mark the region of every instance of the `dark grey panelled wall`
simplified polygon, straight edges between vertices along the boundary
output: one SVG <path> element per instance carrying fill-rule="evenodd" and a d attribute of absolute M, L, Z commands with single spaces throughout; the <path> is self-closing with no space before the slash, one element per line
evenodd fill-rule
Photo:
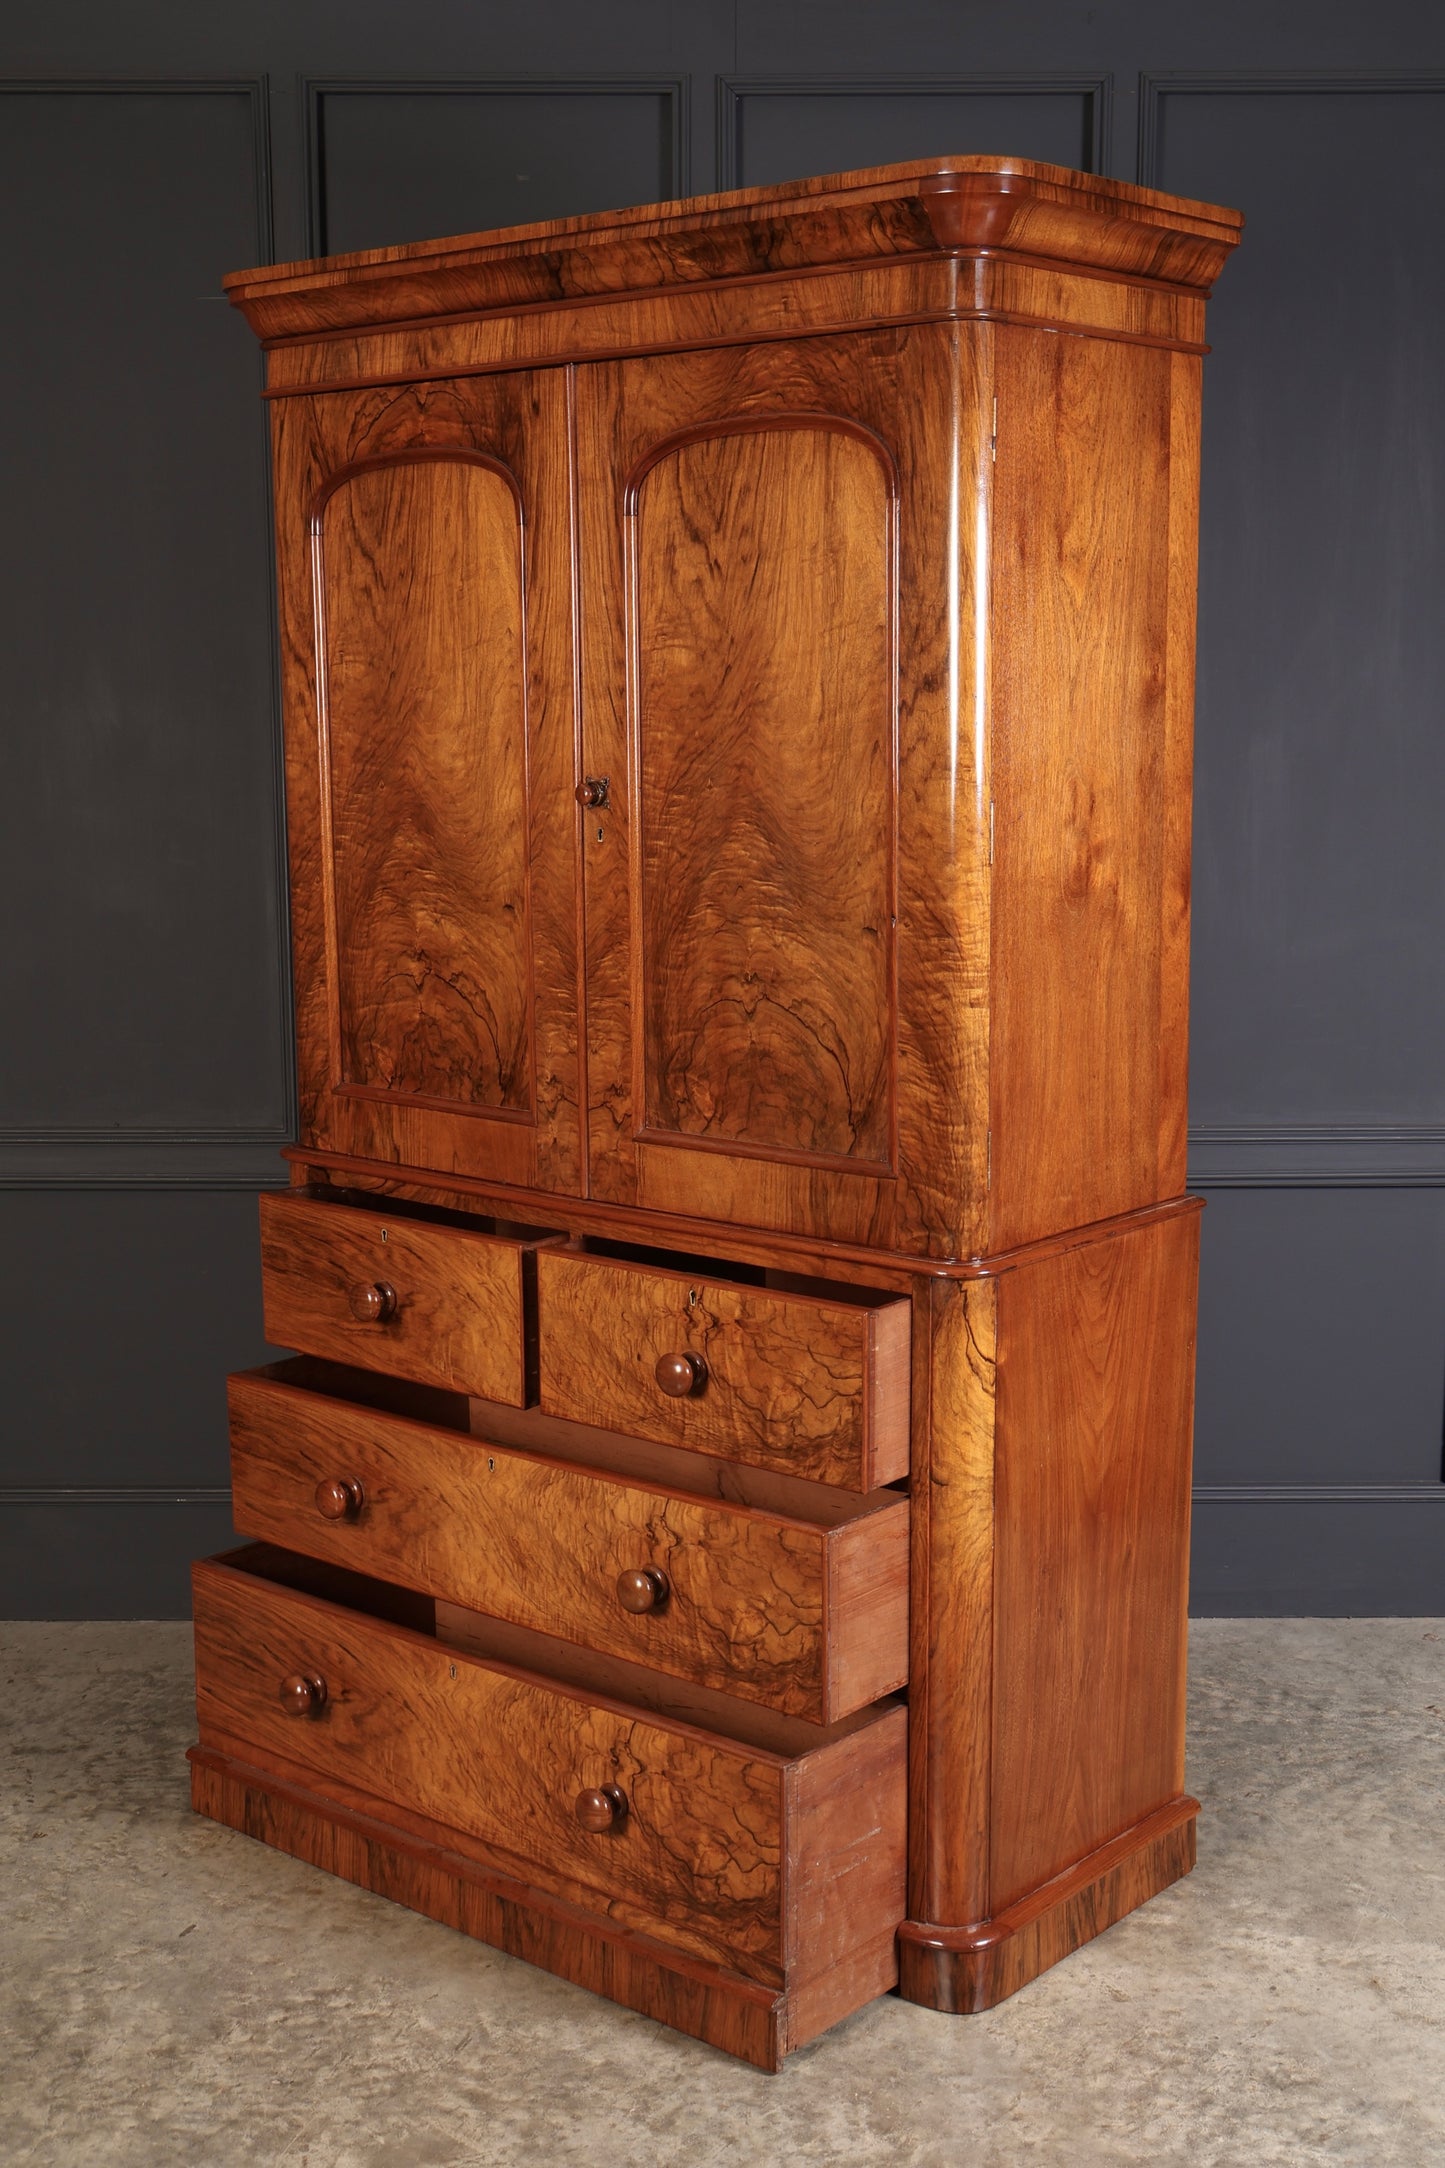
<path fill-rule="evenodd" d="M 178 1 L 53 0 L 9 11 L 0 38 L 0 163 L 6 209 L 6 516 L 0 531 L 6 919 L 0 1107 L 5 1369 L 0 1477 L 0 1616 L 174 1615 L 185 1609 L 184 1561 L 227 1538 L 223 1373 L 263 1357 L 253 1211 L 292 1124 L 265 443 L 255 342 L 218 295 L 220 273 L 248 264 L 942 151 L 1017 151 L 1242 206 L 1250 225 L 1213 306 L 1207 389 L 1198 733 L 1192 1174 L 1206 1196 L 1194 1602 L 1199 1612 L 1445 1611 L 1445 915 L 1442 538 L 1445 515 L 1445 24 L 1435 0 L 1190 6 L 1183 0 L 538 0 L 524 9 L 484 0 Z"/>

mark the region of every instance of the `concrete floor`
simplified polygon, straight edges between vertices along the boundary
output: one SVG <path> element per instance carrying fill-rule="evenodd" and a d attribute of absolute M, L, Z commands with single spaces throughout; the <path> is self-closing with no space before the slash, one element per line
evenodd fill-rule
<path fill-rule="evenodd" d="M 68 2167 L 452 2168 L 452 2163 L 727 2168 L 883 2163 L 900 2168 L 1001 2168 L 1040 2163 L 1250 2168 L 1267 2163 L 1440 2168 L 1445 2154 L 1445 1621 L 1204 1621 L 1195 1630 L 1192 1783 L 1207 1805 L 1197 1873 L 985 2018 L 948 2019 L 885 1997 L 768 2077 L 189 1814 L 182 1751 L 192 1736 L 186 1628 L 170 1625 L 24 1625 L 0 1628 L 0 1862 L 0 2161 Z"/>

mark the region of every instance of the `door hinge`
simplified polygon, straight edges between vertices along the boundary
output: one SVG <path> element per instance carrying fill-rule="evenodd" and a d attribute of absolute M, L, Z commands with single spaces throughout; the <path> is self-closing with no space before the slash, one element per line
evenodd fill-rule
<path fill-rule="evenodd" d="M 990 450 L 991 460 L 996 461 L 998 434 L 998 404 L 996 394 L 992 401 L 992 432 L 990 440 Z"/>
<path fill-rule="evenodd" d="M 991 869 L 994 865 L 995 847 L 995 802 L 990 799 L 989 808 L 988 856 L 988 864 Z"/>
<path fill-rule="evenodd" d="M 991 1187 L 992 1163 L 992 1134 L 991 1129 L 986 1132 L 986 1187 Z"/>

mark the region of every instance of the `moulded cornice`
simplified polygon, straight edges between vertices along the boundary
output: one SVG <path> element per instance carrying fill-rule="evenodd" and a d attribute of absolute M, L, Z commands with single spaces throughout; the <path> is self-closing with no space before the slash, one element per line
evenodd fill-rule
<path fill-rule="evenodd" d="M 229 295 L 264 340 L 304 338 L 328 331 L 617 296 L 768 273 L 932 255 L 1012 253 L 1206 293 L 1241 231 L 1238 213 L 1057 166 L 998 157 L 961 156 L 922 164 L 912 162 L 614 212 L 236 273 L 224 282 Z"/>

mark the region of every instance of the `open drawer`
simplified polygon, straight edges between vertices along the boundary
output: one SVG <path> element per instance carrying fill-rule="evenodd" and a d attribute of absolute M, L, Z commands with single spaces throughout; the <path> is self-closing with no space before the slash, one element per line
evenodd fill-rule
<path fill-rule="evenodd" d="M 864 1498 L 816 1485 L 734 1476 L 732 1497 L 696 1494 L 697 1473 L 716 1464 L 643 1446 L 630 1463 L 615 1440 L 415 1388 L 391 1387 L 392 1411 L 350 1397 L 376 1383 L 359 1374 L 298 1360 L 229 1380 L 234 1517 L 242 1532 L 821 1723 L 830 1723 L 906 1684 L 909 1503 L 890 1491 Z M 588 1444 L 612 1451 L 614 1466 L 588 1465 Z M 394 1409 L 410 1400 L 428 1421 Z"/>
<path fill-rule="evenodd" d="M 261 1196 L 260 1207 L 264 1316 L 267 1339 L 277 1346 L 519 1406 L 535 1398 L 532 1288 L 537 1247 L 559 1238 L 540 1231 L 372 1199 L 340 1204 L 290 1192 Z"/>
<path fill-rule="evenodd" d="M 396 1594 L 343 1575 L 345 1605 L 296 1585 L 325 1570 L 261 1545 L 199 1564 L 194 1571 L 200 1761 L 241 1767 L 379 1826 L 425 1822 L 453 1851 L 666 1947 L 788 1995 L 793 2045 L 895 1983 L 895 1930 L 904 1913 L 906 1711 L 894 1702 L 826 1731 L 761 1711 L 727 1735 L 469 1651 L 372 1609 L 396 1610 Z"/>

